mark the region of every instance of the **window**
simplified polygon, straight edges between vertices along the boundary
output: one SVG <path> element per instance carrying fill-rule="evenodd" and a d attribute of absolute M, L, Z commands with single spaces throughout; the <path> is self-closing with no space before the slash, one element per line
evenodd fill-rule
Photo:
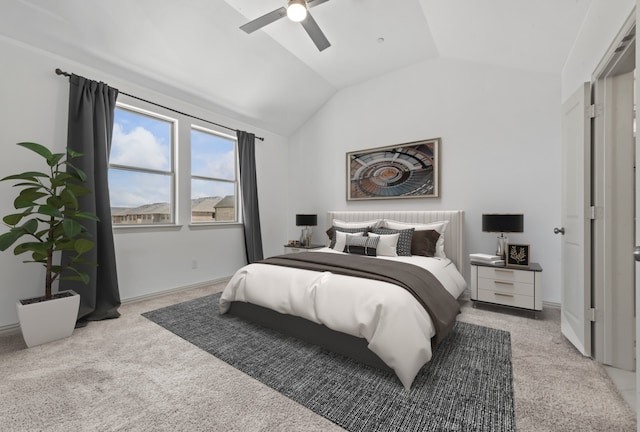
<path fill-rule="evenodd" d="M 174 143 L 176 120 L 124 105 L 119 103 L 115 111 L 112 144 L 110 155 L 109 181 L 113 225 L 150 224 L 169 224 L 174 222 Z"/>
<path fill-rule="evenodd" d="M 224 222 L 237 222 L 237 190 L 238 189 L 236 171 L 236 138 L 220 134 L 200 127 L 192 126 L 191 135 L 191 223 Z"/>
<path fill-rule="evenodd" d="M 172 110 L 163 107 L 139 108 L 135 101 L 136 106 L 118 102 L 115 112 L 112 144 L 109 163 L 109 183 L 113 226 L 135 225 L 139 226 L 170 225 L 188 221 L 194 224 L 238 223 L 238 198 L 239 194 L 237 142 L 236 137 L 193 124 L 194 118 L 182 113 L 175 113 L 175 118 L 164 115 Z"/>

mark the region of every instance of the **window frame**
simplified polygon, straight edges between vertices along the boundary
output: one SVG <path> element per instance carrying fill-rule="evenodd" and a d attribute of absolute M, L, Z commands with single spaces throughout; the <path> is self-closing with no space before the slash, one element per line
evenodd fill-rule
<path fill-rule="evenodd" d="M 240 217 L 240 201 L 239 162 L 238 143 L 237 136 L 230 135 L 222 132 L 193 123 L 192 122 L 189 127 L 189 200 L 190 218 L 189 225 L 193 227 L 211 226 L 230 225 L 242 223 Z M 234 165 L 233 167 L 234 179 L 232 180 L 221 178 L 198 175 L 193 175 L 193 167 L 191 164 L 193 156 L 191 135 L 194 130 L 199 132 L 213 135 L 233 142 L 233 153 Z M 231 221 L 216 221 L 198 222 L 193 220 L 193 215 L 191 203 L 193 199 L 192 194 L 192 181 L 195 180 L 214 181 L 233 184 L 234 188 L 234 219 Z"/>
<path fill-rule="evenodd" d="M 116 101 L 116 109 L 128 111 L 132 113 L 146 116 L 171 123 L 171 140 L 169 153 L 171 158 L 170 163 L 170 171 L 166 171 L 154 169 L 112 163 L 109 155 L 109 161 L 108 170 L 114 169 L 131 172 L 169 176 L 170 180 L 170 200 L 169 207 L 171 211 L 171 221 L 167 223 L 113 223 L 113 214 L 112 217 L 112 224 L 113 228 L 139 228 L 176 226 L 179 225 L 178 196 L 176 192 L 178 189 L 177 183 L 179 178 L 177 167 L 178 152 L 179 142 L 178 142 L 180 122 L 178 118 L 168 116 L 164 114 L 127 103 Z"/>

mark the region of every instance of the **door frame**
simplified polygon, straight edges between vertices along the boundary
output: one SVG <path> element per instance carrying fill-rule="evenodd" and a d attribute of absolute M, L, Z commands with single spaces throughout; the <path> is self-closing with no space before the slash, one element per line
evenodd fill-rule
<path fill-rule="evenodd" d="M 633 100 L 628 89 L 633 89 L 633 76 L 628 74 L 635 69 L 635 12 L 628 18 L 592 75 L 592 95 L 594 103 L 592 129 L 592 234 L 592 287 L 591 306 L 594 310 L 592 326 L 592 356 L 599 362 L 632 371 L 636 368 L 635 362 L 634 289 L 625 290 L 624 286 L 635 284 L 634 263 L 630 252 L 633 248 L 633 239 L 629 234 L 634 232 L 634 167 L 623 163 L 634 158 L 634 145 L 632 137 L 618 131 L 631 130 L 633 118 Z"/>

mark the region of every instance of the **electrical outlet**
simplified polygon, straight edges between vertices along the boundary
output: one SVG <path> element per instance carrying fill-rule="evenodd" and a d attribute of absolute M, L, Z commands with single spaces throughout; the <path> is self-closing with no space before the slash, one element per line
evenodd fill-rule
<path fill-rule="evenodd" d="M 193 269 L 197 269 L 198 267 L 198 261 L 196 260 L 192 260 L 191 264 L 192 268 Z"/>

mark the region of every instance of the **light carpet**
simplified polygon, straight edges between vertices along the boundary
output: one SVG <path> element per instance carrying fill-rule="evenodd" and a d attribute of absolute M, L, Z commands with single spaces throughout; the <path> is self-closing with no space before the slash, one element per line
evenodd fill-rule
<path fill-rule="evenodd" d="M 264 432 L 345 432 L 342 428 L 143 317 L 141 313 L 219 292 L 226 284 L 219 284 L 187 290 L 122 305 L 120 318 L 103 322 L 91 322 L 84 328 L 75 330 L 72 337 L 27 350 L 19 331 L 0 334 L 0 430 L 12 432 L 40 431 L 55 432 L 81 431 Z M 516 426 L 517 432 L 581 432 L 636 431 L 636 416 L 619 394 L 601 364 L 580 355 L 560 333 L 559 309 L 547 308 L 534 320 L 526 314 L 509 313 L 507 309 L 474 308 L 464 301 L 459 321 L 510 331 L 511 340 Z"/>
<path fill-rule="evenodd" d="M 146 317 L 188 341 L 346 429 L 353 432 L 428 431 L 513 431 L 515 426 L 513 399 L 510 337 L 508 332 L 466 323 L 457 323 L 449 337 L 435 350 L 432 360 L 421 369 L 410 390 L 406 390 L 394 374 L 377 370 L 297 339 L 232 316 L 219 314 L 217 306 L 220 293 L 145 313 Z"/>

